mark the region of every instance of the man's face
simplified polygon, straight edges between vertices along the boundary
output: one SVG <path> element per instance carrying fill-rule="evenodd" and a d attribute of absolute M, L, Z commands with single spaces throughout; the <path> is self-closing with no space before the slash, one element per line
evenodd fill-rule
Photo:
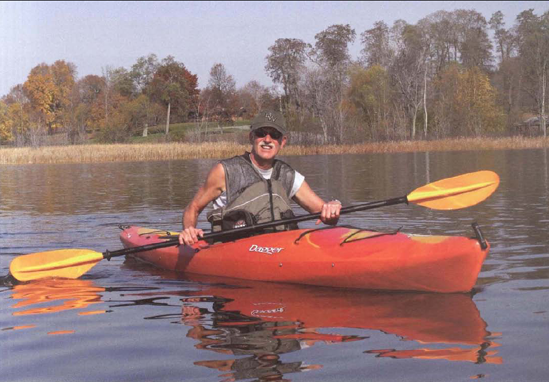
<path fill-rule="evenodd" d="M 266 160 L 272 160 L 278 153 L 281 148 L 285 145 L 287 138 L 280 133 L 279 131 L 271 127 L 263 127 L 249 134 L 252 145 L 252 152 L 261 159 Z"/>

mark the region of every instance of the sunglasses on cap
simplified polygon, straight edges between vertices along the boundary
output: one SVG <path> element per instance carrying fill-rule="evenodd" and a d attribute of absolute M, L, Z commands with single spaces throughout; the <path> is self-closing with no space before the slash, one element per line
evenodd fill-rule
<path fill-rule="evenodd" d="M 263 138 L 270 134 L 271 139 L 277 140 L 281 139 L 283 135 L 279 131 L 275 130 L 267 131 L 265 129 L 261 128 L 259 129 L 257 129 L 254 133 L 255 136 L 259 138 Z"/>

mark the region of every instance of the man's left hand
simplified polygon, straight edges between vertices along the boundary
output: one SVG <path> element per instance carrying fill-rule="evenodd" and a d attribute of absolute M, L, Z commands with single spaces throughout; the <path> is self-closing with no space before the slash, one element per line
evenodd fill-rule
<path fill-rule="evenodd" d="M 340 211 L 342 206 L 340 201 L 336 200 L 333 200 L 324 204 L 322 207 L 320 219 L 315 223 L 318 224 L 322 223 L 329 225 L 336 225 L 339 219 L 340 215 Z"/>

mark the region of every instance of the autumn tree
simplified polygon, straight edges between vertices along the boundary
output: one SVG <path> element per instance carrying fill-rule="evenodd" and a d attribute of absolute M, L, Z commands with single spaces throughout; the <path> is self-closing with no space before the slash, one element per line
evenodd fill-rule
<path fill-rule="evenodd" d="M 103 140 L 111 142 L 125 142 L 132 136 L 141 131 L 147 120 L 148 115 L 147 114 L 149 99 L 146 95 L 142 94 L 131 100 L 121 103 L 119 107 L 113 115 L 111 124 L 116 127 L 107 129 L 100 136 Z"/>
<path fill-rule="evenodd" d="M 385 22 L 381 21 L 374 22 L 374 27 L 366 31 L 361 34 L 361 41 L 363 45 L 363 48 L 361 52 L 364 61 L 368 67 L 378 65 L 387 69 L 390 66 L 394 53 L 391 47 L 390 34 L 389 28 Z"/>
<path fill-rule="evenodd" d="M 475 66 L 466 70 L 462 75 L 461 85 L 457 96 L 457 109 L 465 127 L 467 135 L 479 136 L 483 134 L 494 132 L 501 131 L 503 126 L 503 113 L 500 106 L 496 104 L 496 91 L 490 82 L 488 76 L 481 71 L 480 68 Z"/>
<path fill-rule="evenodd" d="M 523 88 L 526 94 L 534 100 L 535 110 L 539 116 L 544 137 L 547 136 L 546 116 L 547 90 L 547 81 L 549 69 L 549 11 L 541 16 L 536 16 L 532 9 L 522 12 L 517 16 L 516 23 L 517 38 L 522 72 L 524 77 Z"/>
<path fill-rule="evenodd" d="M 350 84 L 348 97 L 350 101 L 359 112 L 361 121 L 367 125 L 368 137 L 373 139 L 386 138 L 392 138 L 392 133 L 390 130 L 390 101 L 392 97 L 392 92 L 389 75 L 386 69 L 380 65 L 375 65 L 366 69 L 356 65 L 350 70 Z"/>
<path fill-rule="evenodd" d="M 1 120 L 0 123 L 1 136 L 0 141 L 9 142 L 14 142 L 17 146 L 21 146 L 27 143 L 30 126 L 30 119 L 31 106 L 29 101 L 24 92 L 22 85 L 15 85 L 10 91 L 0 102 L 3 103 Z"/>
<path fill-rule="evenodd" d="M 435 135 L 440 136 L 479 136 L 485 133 L 500 131 L 503 127 L 503 112 L 496 102 L 496 91 L 490 83 L 489 79 L 478 67 L 466 68 L 458 64 L 452 64 L 447 67 L 436 80 L 434 86 L 436 94 L 436 101 L 434 109 L 435 121 Z"/>
<path fill-rule="evenodd" d="M 328 68 L 337 70 L 340 74 L 345 71 L 349 64 L 351 59 L 349 52 L 348 45 L 353 42 L 356 36 L 355 30 L 351 28 L 349 24 L 344 25 L 333 25 L 315 35 L 316 40 L 314 53 L 317 60 L 323 66 Z"/>
<path fill-rule="evenodd" d="M 418 24 L 429 37 L 431 44 L 431 50 L 430 54 L 435 73 L 438 73 L 443 70 L 445 66 L 456 59 L 456 49 L 457 35 L 456 28 L 451 19 L 449 12 L 445 11 L 438 11 L 420 20 Z"/>
<path fill-rule="evenodd" d="M 411 125 L 411 130 L 408 136 L 412 139 L 416 139 L 417 123 L 418 115 L 423 104 L 423 108 L 424 126 L 424 136 L 427 136 L 427 107 L 426 103 L 427 95 L 427 85 L 429 62 L 430 41 L 420 26 L 401 24 L 396 24 L 398 28 L 398 32 L 394 32 L 400 42 L 401 49 L 396 54 L 390 68 L 391 77 L 399 90 L 399 100 L 406 109 Z"/>
<path fill-rule="evenodd" d="M 94 75 L 88 75 L 78 81 L 77 85 L 79 93 L 80 100 L 77 111 L 77 119 L 80 126 L 88 130 L 99 130 L 104 125 L 105 115 L 105 109 L 103 99 L 103 94 L 105 86 L 105 81 L 100 76 Z"/>
<path fill-rule="evenodd" d="M 284 92 L 284 101 L 286 105 L 292 105 L 299 109 L 301 103 L 299 83 L 307 60 L 307 51 L 311 46 L 299 39 L 289 38 L 280 38 L 275 41 L 275 44 L 269 47 L 270 54 L 266 58 L 267 62 L 265 69 L 275 84 L 281 84 Z"/>
<path fill-rule="evenodd" d="M 227 73 L 224 65 L 220 63 L 217 63 L 212 66 L 208 83 L 208 87 L 210 92 L 209 99 L 209 103 L 215 114 L 218 122 L 231 123 L 232 119 L 231 117 L 236 111 L 236 84 L 233 76 Z"/>
<path fill-rule="evenodd" d="M 315 62 L 320 69 L 309 76 L 310 84 L 310 89 L 315 90 L 310 94 L 312 100 L 316 102 L 317 115 L 320 120 L 324 130 L 328 128 L 332 129 L 338 142 L 342 142 L 346 125 L 346 119 L 347 109 L 344 101 L 345 91 L 348 85 L 348 70 L 351 63 L 351 57 L 349 51 L 349 44 L 353 42 L 356 36 L 356 31 L 347 25 L 333 25 L 315 35 L 316 41 L 312 55 Z M 325 130 L 324 136 L 328 135 Z"/>
<path fill-rule="evenodd" d="M 126 69 L 122 67 L 113 70 L 110 74 L 113 83 L 114 91 L 129 100 L 135 98 L 139 95 L 136 86 L 132 77 L 132 73 Z"/>
<path fill-rule="evenodd" d="M 521 98 L 520 91 L 520 87 L 522 80 L 521 75 L 519 58 L 517 56 L 517 36 L 513 29 L 506 28 L 503 13 L 499 11 L 493 14 L 489 22 L 490 27 L 494 33 L 494 40 L 497 53 L 499 53 L 499 67 L 494 72 L 492 78 L 492 82 L 498 90 L 498 102 L 503 106 L 508 118 L 508 125 L 512 125 L 520 120 L 520 102 Z"/>
<path fill-rule="evenodd" d="M 330 123 L 330 114 L 333 110 L 333 101 L 330 96 L 331 90 L 322 70 L 319 68 L 310 68 L 305 73 L 300 87 L 303 89 L 304 95 L 304 104 L 306 109 L 313 117 L 313 118 L 318 120 L 322 134 L 322 140 L 324 144 L 330 142 L 330 138 L 333 127 Z"/>
<path fill-rule="evenodd" d="M 104 116 L 104 126 L 110 128 L 114 128 L 111 124 L 111 114 L 116 113 L 116 109 L 124 102 L 130 98 L 134 92 L 134 87 L 133 82 L 128 71 L 124 67 L 115 68 L 111 66 L 106 66 L 102 68 L 102 77 L 103 85 L 101 93 L 103 98 L 105 111 Z"/>
<path fill-rule="evenodd" d="M 70 103 L 69 96 L 75 83 L 76 68 L 73 64 L 60 60 L 49 66 L 43 63 L 37 66 L 32 69 L 23 86 L 24 91 L 32 106 L 38 125 L 42 124 L 47 127 L 48 134 L 51 134 L 62 125 L 63 114 L 66 112 Z"/>
<path fill-rule="evenodd" d="M 0 100 L 0 143 L 5 142 L 11 141 L 13 138 L 12 130 L 11 121 L 8 115 L 8 105 L 4 101 Z"/>
<path fill-rule="evenodd" d="M 154 53 L 149 55 L 138 58 L 137 62 L 133 65 L 130 72 L 130 76 L 134 84 L 135 90 L 139 93 L 146 94 L 157 70 L 158 70 L 159 64 L 157 56 Z"/>
<path fill-rule="evenodd" d="M 492 68 L 492 45 L 488 33 L 488 23 L 483 15 L 473 10 L 455 10 L 453 14 L 456 26 L 458 39 L 457 44 L 459 51 L 459 62 L 468 67 L 477 67 L 487 71 Z"/>
<path fill-rule="evenodd" d="M 504 15 L 501 11 L 496 11 L 492 16 L 489 22 L 490 27 L 494 33 L 494 37 L 496 44 L 496 49 L 500 56 L 500 64 L 502 64 L 507 60 L 512 57 L 514 51 L 516 47 L 516 40 L 515 36 L 511 30 L 505 28 L 505 23 L 503 19 Z"/>
<path fill-rule="evenodd" d="M 242 107 L 246 110 L 246 114 L 251 117 L 256 115 L 260 111 L 264 108 L 264 105 L 270 103 L 273 98 L 269 91 L 268 87 L 261 85 L 258 81 L 252 80 L 245 85 L 237 91 L 240 103 Z"/>
<path fill-rule="evenodd" d="M 172 107 L 183 120 L 185 120 L 189 111 L 194 109 L 199 92 L 197 88 L 197 77 L 189 72 L 186 68 L 183 63 L 177 62 L 174 57 L 169 56 L 162 60 L 162 61 L 154 75 L 150 84 L 151 90 L 151 94 L 154 100 L 163 104 L 166 108 L 166 125 L 165 134 L 169 134 L 170 117 Z"/>

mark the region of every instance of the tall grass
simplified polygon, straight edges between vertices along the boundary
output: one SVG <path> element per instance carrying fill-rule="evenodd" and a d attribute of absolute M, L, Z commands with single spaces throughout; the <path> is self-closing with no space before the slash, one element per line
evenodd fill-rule
<path fill-rule="evenodd" d="M 290 147 L 284 150 L 285 155 L 337 154 L 383 153 L 410 152 L 457 151 L 483 150 L 526 149 L 544 148 L 549 147 L 549 138 L 508 137 L 506 138 L 463 138 L 425 141 L 421 140 L 415 141 L 394 141 L 367 143 L 352 145 L 299 146 Z"/>
<path fill-rule="evenodd" d="M 249 149 L 249 145 L 227 142 L 193 144 L 185 143 L 130 144 L 95 144 L 68 146 L 50 146 L 38 148 L 0 148 L 0 164 L 75 163 L 84 163 L 126 161 L 146 161 L 209 158 L 224 158 L 240 154 Z M 451 139 L 432 141 L 410 141 L 367 143 L 352 145 L 331 145 L 309 146 L 289 145 L 284 148 L 280 155 L 350 154 L 441 151 L 487 150 L 544 148 L 549 147 L 549 139 L 539 138 L 512 137 L 499 139 L 485 138 L 473 138 Z"/>

